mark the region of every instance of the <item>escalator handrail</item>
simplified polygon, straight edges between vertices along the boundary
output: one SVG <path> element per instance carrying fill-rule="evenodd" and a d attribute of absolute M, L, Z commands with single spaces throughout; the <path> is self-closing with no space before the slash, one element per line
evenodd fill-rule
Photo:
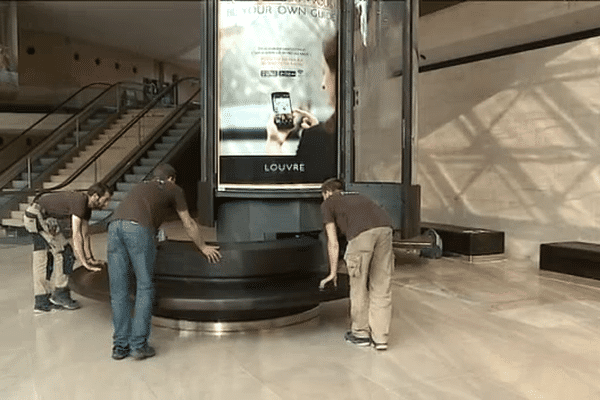
<path fill-rule="evenodd" d="M 190 128 L 179 140 L 176 145 L 167 152 L 159 161 L 145 176 L 142 180 L 147 180 L 151 178 L 154 170 L 157 166 L 164 162 L 168 162 L 171 155 L 178 151 L 181 147 L 182 143 L 185 143 L 199 123 L 199 119 Z"/>
<path fill-rule="evenodd" d="M 192 80 L 200 80 L 195 77 L 188 77 L 186 78 L 182 78 L 172 83 L 157 94 L 155 98 L 151 101 L 128 123 L 116 134 L 99 149 L 85 162 L 78 168 L 67 178 L 61 183 L 50 188 L 44 189 L 38 192 L 38 194 L 42 194 L 61 189 L 73 182 L 73 181 L 99 158 L 108 149 L 119 139 L 133 126 L 147 114 L 162 98 L 168 94 L 183 81 Z"/>
<path fill-rule="evenodd" d="M 26 200 L 27 196 L 35 194 L 35 188 L 39 187 L 47 179 L 55 173 L 55 169 L 51 167 L 43 172 L 42 172 L 31 181 L 32 185 L 31 188 L 24 188 L 17 191 L 13 191 L 8 199 L 0 208 L 0 217 L 4 217 L 20 203 Z M 119 117 L 116 114 L 111 116 L 104 122 L 91 131 L 91 136 L 83 138 L 79 145 L 84 146 L 91 141 L 94 136 L 95 138 L 94 132 L 100 132 L 113 121 Z M 78 147 L 73 147 L 64 154 L 52 165 L 62 165 L 74 156 L 79 149 Z"/>
<path fill-rule="evenodd" d="M 110 187 L 116 184 L 117 180 L 136 163 L 139 159 L 164 132 L 165 128 L 168 128 L 176 119 L 180 117 L 189 106 L 194 98 L 203 90 L 199 87 L 188 99 L 177 108 L 177 113 L 176 113 L 162 123 L 160 127 L 155 130 L 156 133 L 148 138 L 143 146 L 137 148 L 135 152 L 129 155 L 112 169 L 101 181 L 103 183 Z M 154 170 L 155 166 L 147 173 L 143 179 L 144 180 L 148 179 Z M 160 163 L 173 151 L 170 151 L 162 157 Z"/>
<path fill-rule="evenodd" d="M 24 166 L 25 161 L 30 158 L 33 159 L 43 154 L 48 150 L 47 147 L 48 143 L 52 142 L 53 136 L 58 134 L 63 127 L 75 119 L 80 117 L 90 110 L 96 102 L 100 100 L 103 96 L 115 87 L 119 85 L 128 84 L 140 84 L 135 82 L 122 81 L 112 84 L 102 92 L 91 100 L 77 113 L 73 115 L 58 126 L 53 131 L 49 133 L 43 141 L 9 166 L 4 169 L 0 174 L 0 190 L 2 190 L 15 176 L 19 174 Z M 7 147 L 12 141 L 1 150 L 5 151 Z M 21 135 L 25 133 L 24 131 Z"/>
<path fill-rule="evenodd" d="M 171 157 L 182 148 L 199 127 L 200 123 L 200 119 L 198 119 L 186 132 L 179 140 L 176 145 L 167 152 L 160 160 L 144 177 L 141 181 L 142 183 L 151 179 L 155 168 L 162 163 L 169 162 Z M 128 164 L 128 168 L 121 169 L 121 172 L 117 174 L 105 183 L 110 187 L 115 184 L 117 179 L 121 177 L 123 173 L 133 166 Z M 106 228 L 112 218 L 114 210 L 97 222 L 97 225 Z M 139 156 L 131 158 L 136 160 L 139 159 Z M 186 107 L 183 104 L 182 107 Z"/>
<path fill-rule="evenodd" d="M 0 154 L 5 151 L 15 142 L 30 131 L 44 120 L 55 113 L 76 96 L 80 93 L 89 88 L 93 86 L 98 85 L 106 86 L 111 84 L 100 82 L 95 82 L 82 87 L 60 104 L 51 111 L 47 113 L 18 135 L 11 140 L 0 150 Z M 53 130 L 52 133 L 56 130 L 60 128 L 66 121 L 60 125 Z"/>
<path fill-rule="evenodd" d="M 137 149 L 134 154 L 129 155 L 108 174 L 101 182 L 110 187 L 116 184 L 119 178 L 134 166 L 139 159 L 164 132 L 160 129 L 153 136 L 148 139 L 145 145 Z M 179 151 L 192 135 L 200 127 L 200 117 L 188 129 L 178 141 L 159 161 L 142 179 L 142 182 L 151 179 L 153 172 L 157 166 L 164 162 L 169 162 L 172 155 Z M 174 120 L 177 120 L 187 109 L 194 98 L 203 90 L 200 87 L 187 101 L 178 107 L 178 113 L 168 120 L 169 124 Z M 99 220 L 97 224 L 105 229 L 112 218 L 112 212 Z"/>

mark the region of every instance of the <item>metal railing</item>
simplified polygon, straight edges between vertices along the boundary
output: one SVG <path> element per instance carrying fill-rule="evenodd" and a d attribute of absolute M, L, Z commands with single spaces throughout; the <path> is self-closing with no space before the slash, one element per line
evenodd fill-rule
<path fill-rule="evenodd" d="M 163 134 L 181 117 L 190 109 L 194 107 L 194 101 L 201 92 L 201 88 L 198 88 L 188 99 L 177 108 L 177 112 L 173 114 L 160 125 L 148 138 L 144 144 L 134 149 L 104 177 L 101 182 L 111 187 L 115 185 L 120 178 L 135 165 Z M 164 162 L 168 162 L 174 154 L 178 153 L 193 134 L 199 130 L 200 124 L 200 119 L 198 119 L 170 150 L 160 159 L 157 165 Z M 142 178 L 145 180 L 152 176 L 155 166 Z M 179 82 L 183 81 L 198 80 L 195 78 L 184 78 Z"/>
<path fill-rule="evenodd" d="M 122 107 L 122 95 L 126 89 L 141 93 L 143 87 L 141 83 L 129 82 L 120 82 L 113 84 L 96 83 L 85 86 L 72 95 L 54 110 L 47 114 L 24 131 L 0 150 L 0 158 L 6 159 L 10 154 L 17 159 L 0 174 L 0 190 L 13 192 L 16 190 L 6 187 L 23 172 L 27 172 L 27 188 L 32 190 L 36 187 L 32 179 L 32 168 L 34 163 L 44 156 L 69 135 L 74 133 L 75 139 L 74 148 L 78 148 L 81 144 L 80 127 L 86 120 L 101 110 L 111 111 L 118 114 Z M 108 86 L 82 106 L 80 110 L 65 120 L 49 133 L 39 144 L 24 155 L 20 154 L 16 145 L 17 141 L 29 133 L 49 116 L 54 115 L 72 100 L 80 94 L 95 86 Z"/>
<path fill-rule="evenodd" d="M 82 165 L 78 168 L 63 182 L 50 188 L 24 188 L 17 191 L 11 192 L 12 196 L 0 207 L 0 216 L 4 217 L 17 207 L 20 202 L 27 201 L 27 197 L 62 189 L 71 183 L 98 160 L 100 156 L 106 152 L 114 143 L 131 129 L 152 109 L 161 104 L 161 100 L 180 84 L 189 81 L 199 83 L 198 78 L 193 77 L 189 78 L 183 78 L 165 88 L 160 92 L 128 123 Z M 167 131 L 173 123 L 177 121 L 193 104 L 193 100 L 200 93 L 201 89 L 199 87 L 189 98 L 186 102 L 172 111 L 136 148 L 132 150 L 128 156 L 124 157 L 123 161 L 114 166 L 109 174 L 105 177 L 104 181 L 112 179 L 114 183 L 125 171 L 121 171 L 119 176 L 117 176 L 117 170 L 121 168 L 132 158 L 139 159 L 163 133 Z M 199 129 L 198 123 L 195 123 L 195 129 Z M 47 179 L 52 173 L 45 173 Z M 73 149 L 74 153 L 79 149 Z"/>
<path fill-rule="evenodd" d="M 136 82 L 120 82 L 108 86 L 81 107 L 79 111 L 49 133 L 44 140 L 26 154 L 17 154 L 19 159 L 0 175 L 0 217 L 5 218 L 22 202 L 27 201 L 27 197 L 36 194 L 42 188 L 44 182 L 78 153 L 80 149 L 89 143 L 126 109 L 130 107 L 140 107 L 146 100 L 143 90 L 144 85 Z M 75 144 L 56 160 L 49 165 L 45 165 L 41 173 L 33 175 L 33 164 L 41 162 L 45 155 L 74 132 L 76 139 Z M 79 140 L 77 128 L 85 121 L 99 111 L 106 111 L 115 113 Z M 27 180 L 25 187 L 12 187 L 12 182 L 18 180 L 20 175 L 25 175 Z"/>
<path fill-rule="evenodd" d="M 198 78 L 192 77 L 186 77 L 177 81 L 164 88 L 130 121 L 117 133 L 91 156 L 67 178 L 62 182 L 50 188 L 45 189 L 41 192 L 48 192 L 62 189 L 73 182 L 84 172 L 89 168 L 94 166 L 98 159 L 120 139 L 139 123 L 149 112 L 157 106 L 162 105 L 161 100 L 166 96 L 170 95 L 174 89 L 178 87 L 181 83 L 191 81 L 199 82 Z M 176 108 L 154 129 L 145 137 L 141 138 L 138 145 L 100 181 L 107 183 L 116 182 L 111 179 L 115 177 L 118 170 L 129 164 L 129 160 L 135 158 L 136 160 L 144 154 L 151 146 L 187 109 L 194 99 L 200 92 L 202 88 L 198 88 L 188 99 L 188 100 Z M 138 155 L 137 159 L 133 155 Z"/>
<path fill-rule="evenodd" d="M 95 83 L 89 84 L 79 89 L 51 111 L 46 114 L 27 128 L 22 132 L 7 143 L 0 151 L 0 156 L 4 156 L 8 150 L 12 148 L 17 141 L 22 138 L 29 133 L 35 128 L 48 118 L 53 115 L 59 114 L 59 113 L 67 108 L 68 104 L 77 97 L 81 94 L 97 86 L 110 86 L 110 84 L 101 82 L 97 82 Z"/>

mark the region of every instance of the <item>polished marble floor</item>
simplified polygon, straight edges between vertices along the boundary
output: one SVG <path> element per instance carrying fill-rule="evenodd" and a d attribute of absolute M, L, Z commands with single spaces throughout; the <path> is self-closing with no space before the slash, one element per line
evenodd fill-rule
<path fill-rule="evenodd" d="M 322 304 L 318 317 L 302 324 L 270 330 L 218 335 L 153 327 L 151 341 L 157 350 L 157 356 L 143 361 L 125 360 L 115 361 L 110 358 L 111 329 L 109 305 L 73 294 L 83 305 L 78 311 L 60 311 L 46 315 L 34 315 L 32 311 L 31 255 L 32 245 L 15 242 L 0 243 L 0 399 L 86 400 L 219 399 L 268 400 L 319 399 L 440 399 L 444 400 L 489 399 L 600 399 L 600 282 L 538 271 L 535 264 L 507 260 L 470 263 L 458 258 L 427 260 L 408 254 L 398 254 L 393 283 L 393 317 L 390 347 L 387 352 L 377 352 L 371 348 L 358 348 L 344 342 L 343 335 L 349 324 L 347 299 Z M 106 235 L 98 234 L 92 239 L 97 256 L 105 255 Z"/>

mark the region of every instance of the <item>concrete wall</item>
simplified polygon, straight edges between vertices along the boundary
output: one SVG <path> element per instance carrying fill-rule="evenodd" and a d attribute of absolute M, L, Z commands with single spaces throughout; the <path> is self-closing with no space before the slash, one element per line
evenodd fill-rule
<path fill-rule="evenodd" d="M 144 78 L 159 79 L 159 68 L 156 60 L 129 52 L 85 42 L 55 34 L 42 33 L 21 28 L 19 40 L 19 91 L 16 98 L 11 101 L 15 104 L 58 104 L 80 87 L 96 82 L 114 83 L 121 81 L 132 81 L 141 83 Z M 164 80 L 169 83 L 173 74 L 183 77 L 198 76 L 198 71 L 181 67 L 170 63 L 164 63 Z"/>
<path fill-rule="evenodd" d="M 510 258 L 539 260 L 539 243 L 565 240 L 600 241 L 600 38 L 593 38 L 420 74 L 417 181 L 422 187 L 422 220 L 502 230 L 506 232 L 506 252 Z M 600 15 L 598 2 L 478 2 L 447 9 L 423 19 L 420 24 L 421 48 L 429 62 L 438 61 L 588 29 L 590 20 L 597 21 Z"/>

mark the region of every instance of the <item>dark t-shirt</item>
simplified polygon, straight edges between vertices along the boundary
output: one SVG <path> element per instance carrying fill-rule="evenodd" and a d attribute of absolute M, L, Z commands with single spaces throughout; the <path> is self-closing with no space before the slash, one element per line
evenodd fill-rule
<path fill-rule="evenodd" d="M 36 202 L 44 209 L 47 216 L 59 219 L 65 219 L 75 215 L 83 220 L 89 221 L 92 211 L 88 205 L 88 198 L 86 193 L 78 192 L 56 192 L 42 195 Z"/>
<path fill-rule="evenodd" d="M 359 234 L 370 229 L 380 227 L 393 226 L 390 218 L 384 210 L 367 197 L 361 194 L 352 192 L 336 192 L 321 204 L 321 210 L 324 224 L 333 222 L 339 229 L 349 242 Z"/>
<path fill-rule="evenodd" d="M 188 210 L 183 189 L 172 182 L 168 181 L 161 183 L 154 180 L 136 185 L 128 194 L 126 198 L 122 201 L 112 217 L 113 220 L 125 220 L 134 221 L 143 226 L 157 230 L 163 222 L 175 212 Z"/>

